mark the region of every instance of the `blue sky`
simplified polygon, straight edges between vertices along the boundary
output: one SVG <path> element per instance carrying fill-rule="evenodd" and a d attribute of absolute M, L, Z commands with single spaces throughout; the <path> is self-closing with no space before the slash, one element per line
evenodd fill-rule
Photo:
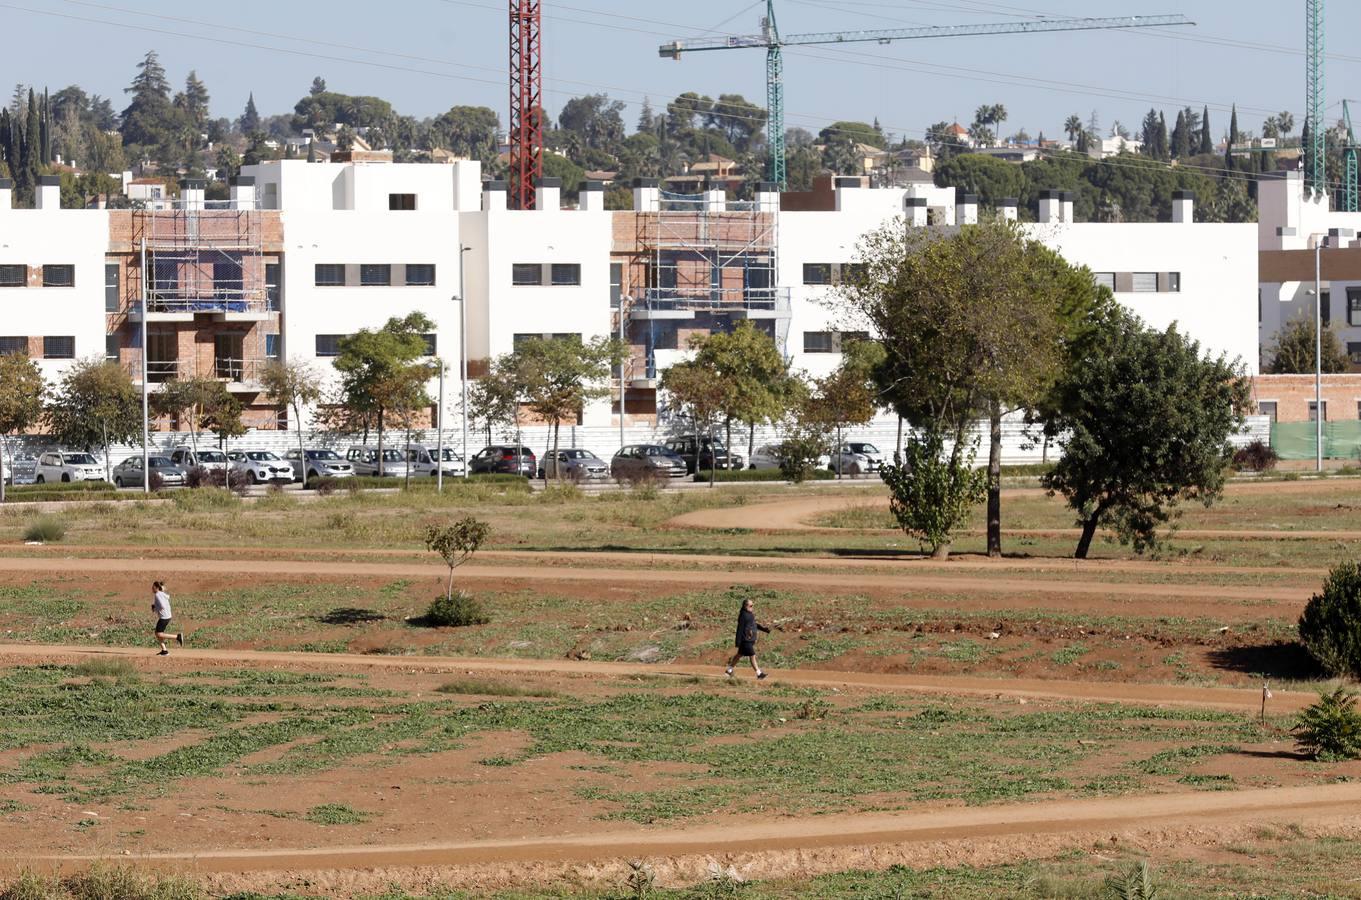
<path fill-rule="evenodd" d="M 1207 0 L 1104 0 L 1100 3 L 1050 0 L 777 0 L 783 33 L 1015 21 L 1030 17 L 1186 14 L 1198 27 L 1173 30 L 996 36 L 787 50 L 786 124 L 815 130 L 837 119 L 879 119 L 886 130 L 916 138 L 935 120 L 956 119 L 967 124 L 978 104 L 1003 103 L 1010 113 L 1004 128 L 1057 136 L 1067 115 L 1097 113 L 1104 132 L 1116 119 L 1134 131 L 1147 109 L 1209 104 L 1216 133 L 1228 125 L 1227 106 L 1237 101 L 1243 129 L 1256 129 L 1267 114 L 1288 109 L 1302 122 L 1304 101 L 1303 4 Z M 506 0 L 325 0 L 237 0 L 232 4 L 168 0 L 2 0 L 8 48 L 0 62 L 0 84 L 31 83 L 56 89 L 73 82 L 123 105 L 123 91 L 145 49 L 156 49 L 176 86 L 191 68 L 208 84 L 214 115 L 236 117 L 252 90 L 262 115 L 288 111 L 319 73 L 334 91 L 383 96 L 405 114 L 432 116 L 456 104 L 488 105 L 506 116 Z M 659 43 L 700 34 L 755 33 L 765 2 L 706 0 L 666 3 L 651 0 L 544 0 L 546 104 L 554 113 L 568 96 L 602 90 L 629 104 L 625 118 L 631 128 L 644 95 L 658 108 L 681 91 L 736 92 L 764 104 L 764 54 L 758 50 L 696 53 L 677 62 L 657 57 Z M 1361 4 L 1333 2 L 1329 8 L 1328 117 L 1335 120 L 1343 97 L 1361 99 L 1361 49 L 1347 46 L 1347 35 L 1361 34 Z"/>

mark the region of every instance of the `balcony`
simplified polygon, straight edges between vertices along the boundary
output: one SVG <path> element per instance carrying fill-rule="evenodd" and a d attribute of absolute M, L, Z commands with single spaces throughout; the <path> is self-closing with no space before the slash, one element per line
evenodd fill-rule
<path fill-rule="evenodd" d="M 261 375 L 265 367 L 274 360 L 258 358 L 246 359 L 222 357 L 215 357 L 198 364 L 193 359 L 151 360 L 147 362 L 147 379 L 150 391 L 155 392 L 165 383 L 173 380 L 206 377 L 223 382 L 230 393 L 258 393 L 263 390 Z M 141 385 L 141 365 L 133 364 L 129 369 L 134 384 Z"/>
<path fill-rule="evenodd" d="M 147 323 L 170 322 L 192 322 L 198 315 L 211 315 L 216 322 L 254 322 L 265 321 L 278 314 L 277 305 L 264 300 L 229 294 L 219 296 L 193 297 L 153 297 L 147 301 Z M 142 316 L 140 303 L 130 309 L 128 314 L 131 321 L 140 321 Z"/>
<path fill-rule="evenodd" d="M 639 320 L 691 320 L 700 312 L 726 313 L 736 318 L 767 319 L 786 319 L 790 317 L 790 290 L 785 288 L 708 289 L 701 287 L 691 288 L 651 288 L 629 311 L 630 317 Z"/>

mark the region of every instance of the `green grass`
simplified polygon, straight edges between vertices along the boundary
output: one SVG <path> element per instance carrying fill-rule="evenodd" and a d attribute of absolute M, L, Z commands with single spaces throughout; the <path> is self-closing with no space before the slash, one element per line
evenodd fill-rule
<path fill-rule="evenodd" d="M 311 808 L 304 817 L 307 821 L 324 826 L 351 825 L 363 824 L 372 817 L 369 813 L 356 810 L 346 804 L 323 804 Z"/>
<path fill-rule="evenodd" d="M 545 698 L 557 696 L 557 692 L 543 688 L 500 682 L 470 679 L 458 679 L 441 685 L 435 689 L 444 694 L 507 697 L 522 697 Z"/>

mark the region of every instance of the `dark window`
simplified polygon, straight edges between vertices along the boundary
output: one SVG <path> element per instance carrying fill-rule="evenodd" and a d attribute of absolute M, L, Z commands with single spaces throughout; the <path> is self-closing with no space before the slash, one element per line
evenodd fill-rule
<path fill-rule="evenodd" d="M 276 360 L 280 357 L 279 343 L 280 335 L 276 334 L 264 334 L 265 344 L 265 354 L 266 358 Z"/>
<path fill-rule="evenodd" d="M 1322 326 L 1326 328 L 1331 324 L 1331 293 L 1328 289 L 1321 292 L 1321 298 L 1319 306 L 1319 312 Z"/>
<path fill-rule="evenodd" d="M 279 263 L 266 263 L 265 272 L 267 310 L 274 312 L 281 311 L 281 284 L 280 280 L 281 268 Z"/>
<path fill-rule="evenodd" d="M 73 336 L 44 336 L 43 341 L 43 358 L 48 359 L 75 359 L 75 345 Z"/>
<path fill-rule="evenodd" d="M 1309 421 L 1314 422 L 1318 420 L 1317 406 L 1315 401 L 1311 400 L 1308 403 L 1309 417 Z M 1322 401 L 1322 416 L 1324 422 L 1328 421 L 1328 400 Z"/>
<path fill-rule="evenodd" d="M 66 263 L 61 265 L 43 265 L 43 287 L 74 287 L 74 266 Z"/>
<path fill-rule="evenodd" d="M 214 295 L 215 299 L 240 299 L 244 292 L 244 281 L 242 263 L 238 260 L 223 260 L 213 262 L 213 273 Z"/>
<path fill-rule="evenodd" d="M 1132 291 L 1137 293 L 1140 292 L 1157 292 L 1158 288 L 1157 272 L 1134 272 L 1132 276 Z"/>
<path fill-rule="evenodd" d="M 1169 272 L 1167 275 L 1167 292 L 1180 292 L 1180 272 Z"/>
<path fill-rule="evenodd" d="M 116 334 L 107 334 L 106 341 L 105 357 L 107 361 L 118 362 L 120 355 L 120 337 Z"/>
<path fill-rule="evenodd" d="M 868 332 L 854 331 L 840 332 L 840 346 L 843 350 L 852 343 L 868 341 L 870 338 Z"/>
<path fill-rule="evenodd" d="M 148 262 L 150 287 L 153 298 L 168 294 L 174 296 L 179 290 L 179 263 L 177 259 L 156 258 L 152 257 Z"/>
<path fill-rule="evenodd" d="M 1277 422 L 1277 401 L 1260 401 L 1258 404 L 1258 414 L 1269 417 L 1272 423 Z"/>
<path fill-rule="evenodd" d="M 551 284 L 555 286 L 579 286 L 581 282 L 581 264 L 555 263 L 551 265 Z"/>
<path fill-rule="evenodd" d="M 0 287 L 26 287 L 27 275 L 27 267 L 23 265 L 0 265 Z"/>
<path fill-rule="evenodd" d="M 0 355 L 20 353 L 27 355 L 28 350 L 28 338 L 25 336 L 0 336 Z"/>
<path fill-rule="evenodd" d="M 119 312 L 121 305 L 120 288 L 121 266 L 117 263 L 106 263 L 105 270 L 105 304 L 106 312 Z"/>
<path fill-rule="evenodd" d="M 361 264 L 360 269 L 360 286 L 389 286 L 391 282 L 391 266 L 387 264 Z"/>
<path fill-rule="evenodd" d="M 831 264 L 805 263 L 803 267 L 803 284 L 808 285 L 825 285 L 831 283 Z"/>
<path fill-rule="evenodd" d="M 339 355 L 339 341 L 345 336 L 338 334 L 317 334 L 315 340 L 315 355 L 318 357 L 334 357 Z"/>
<path fill-rule="evenodd" d="M 432 357 L 436 355 L 437 351 L 437 335 L 433 333 L 422 334 L 423 339 L 427 345 L 423 355 Z"/>
<path fill-rule="evenodd" d="M 610 263 L 610 304 L 612 308 L 618 308 L 622 295 L 623 263 Z"/>
<path fill-rule="evenodd" d="M 1348 306 L 1348 324 L 1352 326 L 1361 326 L 1361 288 L 1355 287 L 1348 287 L 1346 291 Z"/>
<path fill-rule="evenodd" d="M 827 331 L 805 331 L 804 336 L 804 353 L 831 353 L 836 352 L 836 333 Z"/>
<path fill-rule="evenodd" d="M 513 264 L 512 279 L 512 284 L 519 286 L 542 285 L 542 266 L 538 264 L 517 263 Z"/>
<path fill-rule="evenodd" d="M 1350 359 L 1353 364 L 1361 365 L 1361 342 L 1347 342 L 1347 352 Z"/>
<path fill-rule="evenodd" d="M 432 286 L 436 284 L 434 264 L 407 264 L 405 268 L 405 285 L 410 286 Z"/>
<path fill-rule="evenodd" d="M 389 193 L 389 209 L 393 211 L 412 211 L 416 210 L 416 194 L 412 193 Z"/>
<path fill-rule="evenodd" d="M 344 286 L 346 282 L 345 277 L 345 266 L 341 264 L 315 264 L 315 286 Z"/>

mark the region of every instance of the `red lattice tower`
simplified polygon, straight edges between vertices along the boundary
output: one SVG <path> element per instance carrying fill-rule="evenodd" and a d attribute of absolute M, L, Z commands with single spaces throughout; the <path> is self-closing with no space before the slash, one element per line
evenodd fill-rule
<path fill-rule="evenodd" d="M 512 201 L 518 209 L 532 209 L 535 204 L 535 186 L 543 172 L 543 160 L 541 42 L 540 0 L 510 0 L 510 169 Z"/>

